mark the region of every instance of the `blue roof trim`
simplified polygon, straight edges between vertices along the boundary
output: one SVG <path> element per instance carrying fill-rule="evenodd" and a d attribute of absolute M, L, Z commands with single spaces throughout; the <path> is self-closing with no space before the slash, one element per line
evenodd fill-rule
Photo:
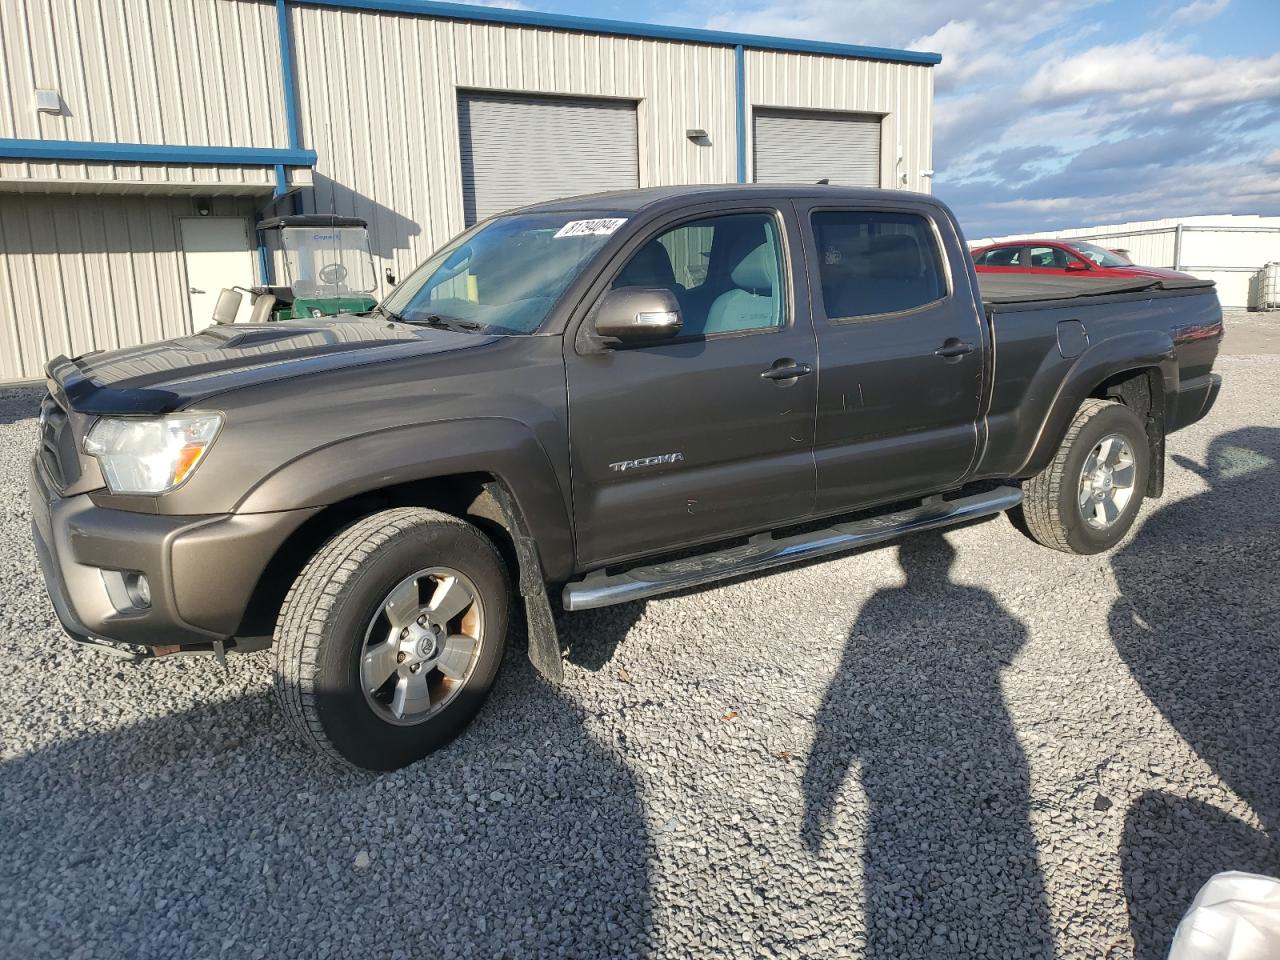
<path fill-rule="evenodd" d="M 9 139 L 0 137 L 0 158 L 8 159 L 81 162 L 85 161 L 165 163 L 174 164 L 219 165 L 314 166 L 317 159 L 316 151 L 303 149 L 123 143 L 57 140 Z"/>
<path fill-rule="evenodd" d="M 913 64 L 935 65 L 941 62 L 941 54 L 799 39 L 780 38 L 702 29 L 591 18 L 518 9 L 511 9 L 427 0 L 286 0 L 293 5 L 320 6 L 547 28 L 724 46 L 853 57 Z"/>

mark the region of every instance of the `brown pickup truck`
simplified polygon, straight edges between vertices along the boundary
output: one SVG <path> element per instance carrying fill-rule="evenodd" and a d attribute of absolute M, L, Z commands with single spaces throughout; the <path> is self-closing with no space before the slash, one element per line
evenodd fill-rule
<path fill-rule="evenodd" d="M 1212 285 L 1157 277 L 1085 282 L 996 279 L 982 290 L 953 214 L 930 196 L 813 185 L 668 188 L 575 198 L 504 213 L 449 242 L 367 315 L 218 326 L 166 343 L 51 362 L 30 486 L 35 540 L 55 610 L 71 637 L 135 657 L 274 648 L 279 702 L 300 735 L 336 761 L 383 770 L 411 762 L 458 734 L 481 706 L 501 662 L 515 589 L 524 601 L 532 661 L 552 679 L 561 673 L 552 604 L 575 610 L 648 597 L 1008 510 L 1043 545 L 1081 555 L 1109 549 L 1128 531 L 1144 499 L 1162 494 L 1165 436 L 1207 414 L 1220 384 L 1212 369 L 1223 327 Z"/>

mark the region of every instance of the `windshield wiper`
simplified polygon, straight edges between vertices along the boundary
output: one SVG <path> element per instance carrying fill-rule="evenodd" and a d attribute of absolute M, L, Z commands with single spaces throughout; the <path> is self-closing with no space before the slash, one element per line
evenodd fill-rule
<path fill-rule="evenodd" d="M 374 306 L 369 312 L 370 315 L 381 316 L 394 322 L 405 322 L 401 316 L 380 303 Z"/>
<path fill-rule="evenodd" d="M 483 329 L 483 324 L 461 318 L 438 314 L 430 314 L 421 317 L 409 318 L 398 318 L 404 323 L 427 326 L 454 331 L 467 332 L 474 332 Z"/>

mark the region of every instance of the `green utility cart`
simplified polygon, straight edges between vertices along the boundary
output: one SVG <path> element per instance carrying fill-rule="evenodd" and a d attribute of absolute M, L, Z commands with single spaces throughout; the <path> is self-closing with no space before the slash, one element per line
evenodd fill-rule
<path fill-rule="evenodd" d="M 255 315 L 280 320 L 367 312 L 376 305 L 377 280 L 372 258 L 366 221 L 359 218 L 320 214 L 277 216 L 258 223 L 260 236 L 283 266 L 285 284 L 253 287 Z M 270 305 L 257 303 L 262 296 L 274 298 Z"/>

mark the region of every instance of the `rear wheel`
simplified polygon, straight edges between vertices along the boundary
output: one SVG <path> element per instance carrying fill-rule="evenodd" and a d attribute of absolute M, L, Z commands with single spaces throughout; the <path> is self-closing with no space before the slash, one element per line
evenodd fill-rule
<path fill-rule="evenodd" d="M 276 694 L 300 738 L 338 763 L 376 770 L 396 769 L 418 759 L 456 737 L 478 711 L 496 676 L 505 640 L 510 592 L 505 568 L 493 544 L 471 525 L 445 514 L 421 508 L 399 508 L 368 516 L 342 531 L 317 552 L 298 577 L 283 606 L 275 636 Z"/>
<path fill-rule="evenodd" d="M 1150 449 L 1142 420 L 1130 409 L 1119 402 L 1089 399 L 1082 404 L 1068 429 L 1054 460 L 1040 473 L 1023 484 L 1024 500 L 1020 510 L 1024 528 L 1035 540 L 1048 547 L 1075 554 L 1092 554 L 1107 550 L 1120 541 L 1130 529 L 1140 508 L 1150 469 Z"/>

